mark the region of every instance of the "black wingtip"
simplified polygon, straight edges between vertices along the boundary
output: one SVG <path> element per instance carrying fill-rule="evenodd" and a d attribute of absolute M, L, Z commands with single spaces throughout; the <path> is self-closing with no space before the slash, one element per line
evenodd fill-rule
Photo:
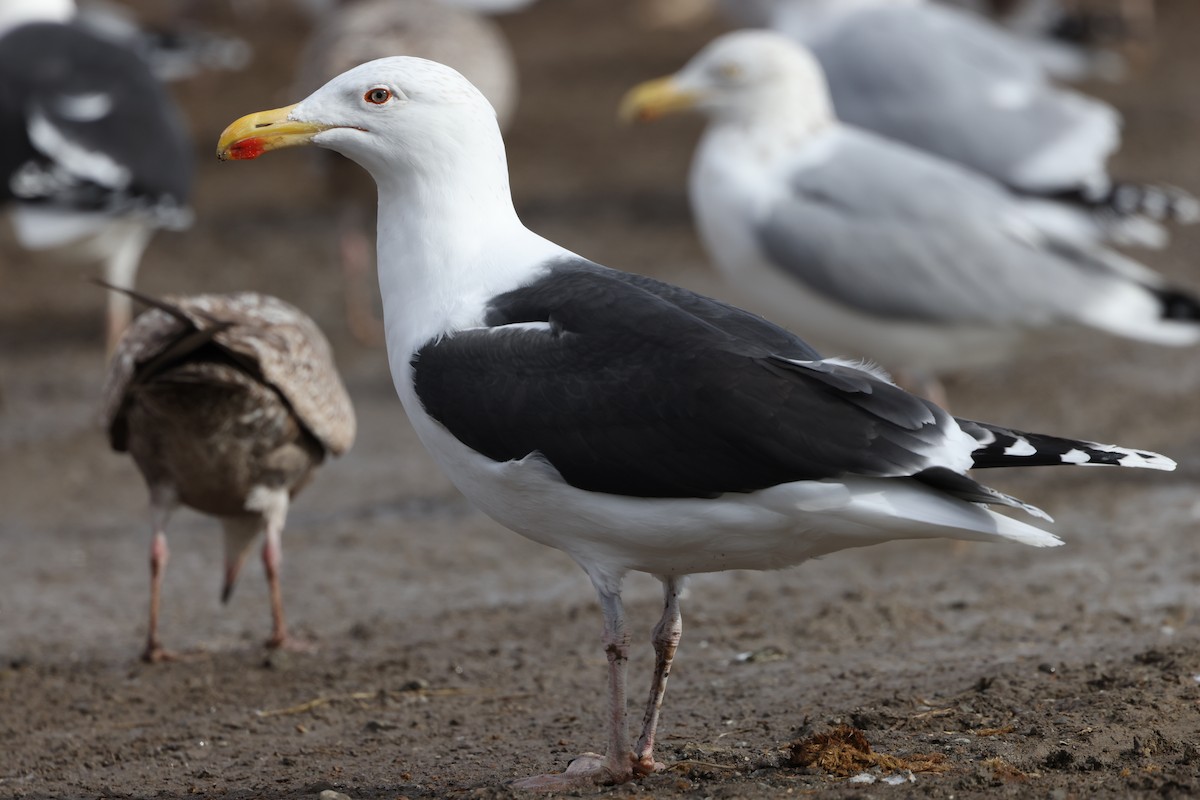
<path fill-rule="evenodd" d="M 1131 449 L 1119 446 L 1033 433 L 962 419 L 958 419 L 961 428 L 980 443 L 972 455 L 975 468 L 982 468 L 1072 465 L 1092 465 L 1125 467 L 1172 471 L 1177 465 L 1172 459 L 1152 451 Z"/>
<path fill-rule="evenodd" d="M 1151 290 L 1162 305 L 1162 319 L 1186 322 L 1200 322 L 1200 298 L 1187 292 L 1178 289 L 1168 288 L 1156 288 Z"/>
<path fill-rule="evenodd" d="M 1188 191 L 1172 185 L 1120 181 L 1113 183 L 1103 194 L 1080 189 L 1074 189 L 1045 195 L 1046 199 L 1050 199 L 1121 218 L 1136 216 L 1142 216 L 1161 223 L 1173 223 L 1187 225 L 1200 222 L 1200 200 Z"/>

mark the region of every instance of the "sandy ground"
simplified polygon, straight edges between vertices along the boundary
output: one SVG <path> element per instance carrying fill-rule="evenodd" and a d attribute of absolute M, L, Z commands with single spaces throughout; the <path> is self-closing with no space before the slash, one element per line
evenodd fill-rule
<path fill-rule="evenodd" d="M 217 6 L 210 21 L 234 26 L 258 47 L 256 63 L 243 75 L 202 78 L 180 87 L 201 162 L 197 225 L 187 234 L 159 237 L 145 260 L 141 286 L 150 292 L 255 289 L 278 294 L 310 312 L 329 332 L 360 416 L 360 441 L 347 457 L 326 467 L 294 507 L 285 538 L 285 596 L 293 627 L 320 645 L 316 654 L 266 654 L 267 598 L 263 580 L 250 568 L 228 607 L 218 602 L 222 542 L 215 522 L 183 511 L 173 523 L 162 629 L 166 646 L 204 651 L 193 660 L 150 667 L 137 661 L 146 622 L 148 526 L 143 485 L 129 459 L 110 453 L 94 417 L 102 370 L 100 293 L 75 269 L 27 256 L 0 239 L 0 797 L 312 797 L 333 788 L 354 798 L 507 797 L 509 778 L 563 768 L 575 753 L 601 748 L 605 660 L 598 643 L 600 617 L 589 583 L 567 558 L 497 527 L 459 496 L 419 447 L 394 396 L 383 352 L 354 344 L 342 326 L 330 201 L 303 153 L 275 154 L 254 164 L 217 165 L 210 156 L 218 131 L 237 115 L 295 100 L 286 88 L 306 25 L 278 1 L 236 22 Z M 1197 546 L 1200 364 L 1195 350 L 1167 350 L 1081 335 L 1048 345 L 1006 370 L 956 376 L 949 387 L 960 415 L 1162 450 L 1181 462 L 1175 474 L 1064 469 L 987 476 L 991 483 L 1050 510 L 1069 546 L 1054 550 L 930 543 L 845 552 L 785 573 L 733 573 L 696 578 L 684 603 L 685 634 L 667 700 L 659 756 L 673 768 L 635 785 L 593 791 L 611 796 L 758 798 L 817 793 L 843 797 L 1194 796 L 1200 793 L 1200 550 Z M 520 58 L 524 97 L 509 143 L 518 203 L 531 226 L 599 261 L 735 299 L 708 271 L 690 226 L 682 184 L 698 124 L 687 119 L 628 130 L 614 124 L 615 101 L 632 82 L 672 70 L 718 29 L 715 23 L 682 32 L 640 31 L 630 23 L 630 2 L 551 0 L 503 22 Z M 1164 0 L 1161 52 L 1129 85 L 1101 88 L 1128 117 L 1123 172 L 1200 190 L 1199 6 L 1190 0 Z M 895 786 L 851 784 L 826 772 L 783 765 L 781 747 L 844 721 L 862 729 L 878 752 L 942 754 L 947 770 Z M 639 642 L 631 665 L 632 695 L 639 701 L 652 664 L 647 632 L 658 616 L 658 586 L 646 576 L 631 576 L 626 600 Z M 1151 264 L 1199 290 L 1200 230 L 1191 229 Z"/>

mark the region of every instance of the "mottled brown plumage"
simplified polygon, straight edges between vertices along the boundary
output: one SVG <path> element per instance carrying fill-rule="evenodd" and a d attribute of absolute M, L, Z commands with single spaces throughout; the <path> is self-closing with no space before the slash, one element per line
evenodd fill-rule
<path fill-rule="evenodd" d="M 152 588 L 149 633 L 144 657 L 152 662 L 170 657 L 157 640 L 157 616 L 162 574 L 168 557 L 164 528 L 171 512 L 179 503 L 220 518 L 225 528 L 226 574 L 223 598 L 227 600 L 252 541 L 261 530 L 267 532 L 262 556 L 271 590 L 274 631 L 269 646 L 289 645 L 278 581 L 281 536 L 289 501 L 306 484 L 327 453 L 339 456 L 351 446 L 356 431 L 353 409 L 333 363 L 329 345 L 315 324 L 304 313 L 275 298 L 248 292 L 224 295 L 213 294 L 155 300 L 136 295 L 155 307 L 138 317 L 117 345 L 104 386 L 104 418 L 113 450 L 131 454 L 149 488 L 154 532 L 151 551 Z"/>

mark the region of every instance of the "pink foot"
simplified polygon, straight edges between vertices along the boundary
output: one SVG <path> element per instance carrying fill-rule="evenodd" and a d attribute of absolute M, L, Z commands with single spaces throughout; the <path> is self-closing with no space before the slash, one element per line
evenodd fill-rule
<path fill-rule="evenodd" d="M 266 641 L 265 645 L 268 649 L 299 653 L 313 653 L 317 652 L 318 648 L 315 642 L 309 640 L 288 635 L 281 636 L 273 636 Z"/>
<path fill-rule="evenodd" d="M 146 648 L 142 653 L 141 660 L 149 664 L 157 664 L 167 662 L 179 662 L 194 661 L 208 657 L 207 653 L 202 650 L 197 650 L 182 652 L 167 650 L 158 645 L 153 645 Z"/>
<path fill-rule="evenodd" d="M 628 766 L 618 775 L 608 764 L 603 756 L 593 753 L 586 753 L 572 760 L 564 773 L 541 775 L 514 781 L 510 784 L 513 788 L 528 791 L 551 792 L 560 792 L 602 785 L 611 785 L 625 783 L 633 778 L 633 770 Z"/>
<path fill-rule="evenodd" d="M 642 759 L 634 760 L 633 765 L 633 770 L 636 776 L 642 776 L 654 774 L 666 770 L 666 766 L 664 763 L 657 761 L 652 758 Z"/>

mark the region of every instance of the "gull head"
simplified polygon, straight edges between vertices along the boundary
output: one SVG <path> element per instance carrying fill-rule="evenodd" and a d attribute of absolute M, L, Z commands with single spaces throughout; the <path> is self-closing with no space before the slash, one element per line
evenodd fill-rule
<path fill-rule="evenodd" d="M 810 127 L 834 119 L 824 72 L 809 51 L 780 34 L 763 30 L 742 30 L 720 36 L 699 52 L 676 74 L 644 83 L 630 90 L 621 102 L 620 116 L 627 121 L 650 121 L 666 114 L 687 110 L 696 110 L 712 118 L 742 121 L 767 117 L 806 119 Z"/>
<path fill-rule="evenodd" d="M 454 152 L 498 152 L 503 160 L 503 149 L 494 111 L 482 94 L 456 70 L 436 62 L 410 57 L 392 57 L 374 60 L 337 76 L 298 104 L 244 116 L 228 126 L 219 139 L 217 155 L 220 160 L 252 159 L 269 150 L 312 144 L 338 152 L 366 168 L 378 179 L 419 169 L 426 164 L 454 162 Z"/>

